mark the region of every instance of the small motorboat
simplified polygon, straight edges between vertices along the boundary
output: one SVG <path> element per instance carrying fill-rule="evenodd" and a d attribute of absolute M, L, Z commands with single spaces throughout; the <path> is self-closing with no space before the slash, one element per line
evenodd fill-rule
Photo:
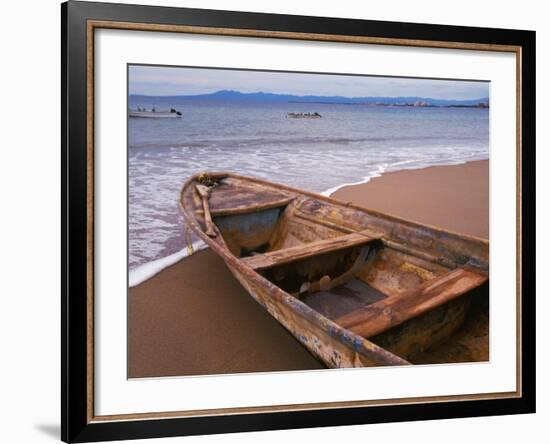
<path fill-rule="evenodd" d="M 157 110 L 153 108 L 149 110 L 139 107 L 133 110 L 131 108 L 128 112 L 128 117 L 145 118 L 178 118 L 182 116 L 182 113 L 172 108 L 168 110 Z"/>
<path fill-rule="evenodd" d="M 201 173 L 190 178 L 181 189 L 179 205 L 186 224 L 224 260 L 230 270 L 255 300 L 261 305 L 318 359 L 330 368 L 488 361 L 489 357 L 489 302 L 488 298 L 489 252 L 488 241 L 409 221 L 323 196 L 258 179 L 227 173 Z"/>

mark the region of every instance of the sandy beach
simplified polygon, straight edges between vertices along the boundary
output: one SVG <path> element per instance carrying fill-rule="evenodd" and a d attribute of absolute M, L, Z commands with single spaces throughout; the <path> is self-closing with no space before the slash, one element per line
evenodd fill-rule
<path fill-rule="evenodd" d="M 150 280 L 130 289 L 128 305 L 129 341 L 128 347 L 129 377 L 174 376 L 317 369 L 324 367 L 317 361 L 249 296 L 214 253 L 206 249 L 164 270 Z M 334 197 L 401 217 L 471 235 L 488 239 L 489 229 L 489 161 L 478 161 L 456 166 L 442 166 L 388 173 L 365 184 L 344 187 L 334 193 Z"/>
<path fill-rule="evenodd" d="M 459 165 L 430 167 L 422 169 L 391 172 L 374 179 L 365 184 L 344 187 L 333 193 L 332 197 L 408 219 L 485 239 L 489 239 L 489 160 L 482 160 Z"/>

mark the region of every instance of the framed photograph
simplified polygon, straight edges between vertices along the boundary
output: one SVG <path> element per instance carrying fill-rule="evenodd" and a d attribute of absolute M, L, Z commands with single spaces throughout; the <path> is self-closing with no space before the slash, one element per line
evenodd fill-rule
<path fill-rule="evenodd" d="M 62 252 L 62 440 L 81 442 L 535 412 L 535 32 L 525 31 L 69 1 L 62 5 Z"/>

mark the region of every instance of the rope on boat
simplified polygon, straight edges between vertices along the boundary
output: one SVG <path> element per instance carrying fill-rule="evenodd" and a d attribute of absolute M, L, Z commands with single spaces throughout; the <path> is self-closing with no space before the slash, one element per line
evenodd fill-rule
<path fill-rule="evenodd" d="M 190 230 L 189 226 L 186 225 L 184 229 L 184 237 L 187 248 L 188 254 L 190 256 L 194 254 L 194 249 L 193 244 L 191 239 Z"/>

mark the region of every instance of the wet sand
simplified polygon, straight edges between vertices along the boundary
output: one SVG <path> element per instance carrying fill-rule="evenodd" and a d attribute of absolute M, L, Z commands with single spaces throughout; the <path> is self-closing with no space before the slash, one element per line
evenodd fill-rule
<path fill-rule="evenodd" d="M 129 377 L 173 376 L 317 369 L 324 367 L 249 296 L 214 253 L 206 249 L 164 270 L 150 280 L 130 289 L 128 306 L 129 338 L 128 351 Z M 489 176 L 488 161 L 479 161 L 457 166 L 446 166 L 389 173 L 366 184 L 341 188 L 334 194 L 337 198 L 413 220 L 481 237 L 488 238 L 488 182 Z"/>

